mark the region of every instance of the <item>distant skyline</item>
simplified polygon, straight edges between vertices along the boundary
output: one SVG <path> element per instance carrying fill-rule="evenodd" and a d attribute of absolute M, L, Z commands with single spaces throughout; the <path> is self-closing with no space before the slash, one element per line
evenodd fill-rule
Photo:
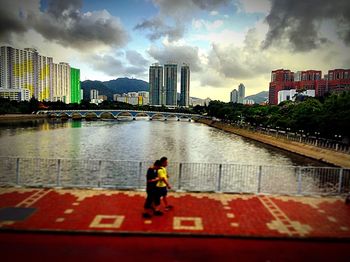
<path fill-rule="evenodd" d="M 350 1 L 346 0 L 269 0 L 128 0 L 122 1 L 102 0 L 98 1 L 88 0 L 0 0 L 0 45 L 10 45 L 17 48 L 34 47 L 42 54 L 53 57 L 55 62 L 68 62 L 72 66 L 81 70 L 81 80 L 108 80 L 124 77 L 136 78 L 148 81 L 148 69 L 151 64 L 158 63 L 176 62 L 180 67 L 184 61 L 191 69 L 191 96 L 229 101 L 229 93 L 241 83 L 245 84 L 247 96 L 268 89 L 271 71 L 280 68 L 296 71 L 309 69 L 322 70 L 323 75 L 330 69 L 350 67 Z M 178 93 L 180 88 L 178 80 Z"/>

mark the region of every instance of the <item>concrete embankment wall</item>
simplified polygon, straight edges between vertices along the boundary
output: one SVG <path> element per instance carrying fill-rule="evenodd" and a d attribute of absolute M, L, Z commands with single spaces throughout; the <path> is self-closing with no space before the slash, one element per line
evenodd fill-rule
<path fill-rule="evenodd" d="M 346 168 L 350 168 L 350 154 L 343 153 L 321 148 L 310 145 L 284 139 L 278 139 L 274 137 L 234 127 L 230 125 L 221 122 L 204 119 L 200 119 L 196 121 L 216 128 L 257 141 L 291 152 L 304 156 L 318 160 L 326 163 Z"/>
<path fill-rule="evenodd" d="M 5 115 L 0 115 L 0 121 L 17 120 L 31 120 L 38 119 L 47 118 L 47 115 L 43 114 L 42 115 L 30 114 L 3 114 Z"/>

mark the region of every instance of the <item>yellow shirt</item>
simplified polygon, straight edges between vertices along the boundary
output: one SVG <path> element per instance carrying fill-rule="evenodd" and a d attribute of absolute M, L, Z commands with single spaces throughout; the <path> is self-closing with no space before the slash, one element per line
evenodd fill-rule
<path fill-rule="evenodd" d="M 166 187 L 166 183 L 162 180 L 164 179 L 168 179 L 167 172 L 165 167 L 161 167 L 158 171 L 158 177 L 160 180 L 158 181 L 156 186 L 159 187 Z"/>

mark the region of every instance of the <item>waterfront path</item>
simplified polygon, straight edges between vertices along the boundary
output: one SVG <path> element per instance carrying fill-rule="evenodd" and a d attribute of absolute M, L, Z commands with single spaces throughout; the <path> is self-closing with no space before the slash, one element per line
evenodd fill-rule
<path fill-rule="evenodd" d="M 344 204 L 344 200 L 336 197 L 299 197 L 260 195 L 220 194 L 214 193 L 180 193 L 170 192 L 169 201 L 174 206 L 173 210 L 165 212 L 163 216 L 146 219 L 141 217 L 145 193 L 133 191 L 60 189 L 17 188 L 0 188 L 0 228 L 11 230 L 89 232 L 126 234 L 164 234 L 209 236 L 238 237 L 307 238 L 350 238 L 350 206 Z"/>
<path fill-rule="evenodd" d="M 320 161 L 337 166 L 345 168 L 350 168 L 350 154 L 335 151 L 306 144 L 279 138 L 239 128 L 233 126 L 219 121 L 214 121 L 206 119 L 198 119 L 197 121 L 222 130 L 228 132 L 272 146 L 284 150 Z"/>
<path fill-rule="evenodd" d="M 130 261 L 311 261 L 348 261 L 350 244 L 350 206 L 344 204 L 344 199 L 333 197 L 301 197 L 204 193 L 169 193 L 169 201 L 175 208 L 162 216 L 144 220 L 141 215 L 146 192 L 105 190 L 51 189 L 37 188 L 0 188 L 0 250 L 2 261 L 74 261 L 78 260 L 91 261 L 111 260 Z"/>
<path fill-rule="evenodd" d="M 0 123 L 1 121 L 18 120 L 31 120 L 47 118 L 47 115 L 27 114 L 3 114 L 5 115 L 0 115 Z"/>

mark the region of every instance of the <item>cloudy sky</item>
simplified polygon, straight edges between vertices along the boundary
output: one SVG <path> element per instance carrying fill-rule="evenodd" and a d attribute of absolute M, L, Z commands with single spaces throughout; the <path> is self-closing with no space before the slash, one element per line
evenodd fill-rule
<path fill-rule="evenodd" d="M 306 69 L 320 69 L 325 73 L 332 68 L 350 68 L 350 0 L 344 0 L 162 0 L 0 0 L 0 44 L 19 48 L 34 47 L 42 54 L 53 57 L 55 62 L 68 62 L 74 67 L 81 68 L 81 80 L 108 80 L 126 76 L 148 81 L 148 68 L 153 63 L 177 62 L 180 66 L 184 62 L 190 64 L 191 72 L 191 96 L 228 101 L 230 91 L 242 83 L 246 86 L 246 94 L 250 95 L 268 89 L 271 70 L 283 68 L 295 71 Z"/>

